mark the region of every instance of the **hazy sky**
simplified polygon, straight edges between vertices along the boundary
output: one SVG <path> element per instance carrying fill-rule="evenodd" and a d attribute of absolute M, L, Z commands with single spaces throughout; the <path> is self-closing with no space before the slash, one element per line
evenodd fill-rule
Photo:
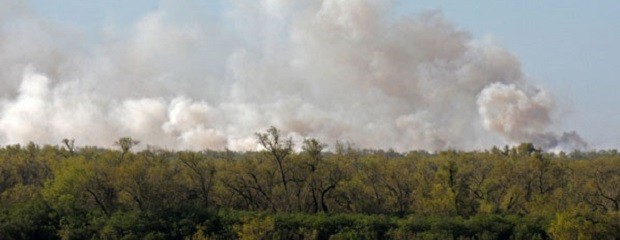
<path fill-rule="evenodd" d="M 520 57 L 525 73 L 539 84 L 551 90 L 569 112 L 562 123 L 567 128 L 576 130 L 595 145 L 603 145 L 609 147 L 618 148 L 620 143 L 620 53 L 620 13 L 620 1 L 609 0 L 592 2 L 573 0 L 559 1 L 460 1 L 407 1 L 403 6 L 403 11 L 422 11 L 430 9 L 440 10 L 454 23 L 460 28 L 469 30 L 479 37 L 489 36 Z"/>
<path fill-rule="evenodd" d="M 553 128 L 564 131 L 575 130 L 594 147 L 617 148 L 620 143 L 620 81 L 620 26 L 620 2 L 611 0 L 591 2 L 583 1 L 449 1 L 425 0 L 421 1 L 397 1 L 397 8 L 393 12 L 394 16 L 416 14 L 427 11 L 440 11 L 457 29 L 471 32 L 474 38 L 492 42 L 515 54 L 521 62 L 523 71 L 531 83 L 545 89 L 555 97 L 559 108 L 556 114 L 560 120 L 555 122 Z M 228 14 L 225 1 L 187 1 L 191 7 L 177 7 L 181 1 L 107 0 L 29 0 L 33 10 L 42 18 L 74 28 L 90 41 L 97 42 L 106 30 L 125 31 L 143 16 L 166 5 L 166 11 L 186 11 L 191 8 L 193 13 L 187 15 L 217 22 Z M 184 14 L 172 14 L 178 18 Z"/>

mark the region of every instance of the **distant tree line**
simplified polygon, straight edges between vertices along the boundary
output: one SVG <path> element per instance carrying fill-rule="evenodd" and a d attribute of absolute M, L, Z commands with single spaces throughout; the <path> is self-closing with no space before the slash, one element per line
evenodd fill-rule
<path fill-rule="evenodd" d="M 563 153 L 545 153 L 528 142 L 517 146 L 470 152 L 449 150 L 433 153 L 422 151 L 400 153 L 393 151 L 357 149 L 345 144 L 336 144 L 331 151 L 326 151 L 326 145 L 314 139 L 304 140 L 300 152 L 293 151 L 295 142 L 282 136 L 275 127 L 256 135 L 257 142 L 265 148 L 260 152 L 204 151 L 174 151 L 151 148 L 139 151 L 132 150 L 139 142 L 130 138 L 121 138 L 117 143 L 119 150 L 90 147 L 75 147 L 74 140 L 63 140 L 61 146 L 10 145 L 0 148 L 0 239 L 413 239 L 620 239 L 620 155 L 617 150 Z"/>

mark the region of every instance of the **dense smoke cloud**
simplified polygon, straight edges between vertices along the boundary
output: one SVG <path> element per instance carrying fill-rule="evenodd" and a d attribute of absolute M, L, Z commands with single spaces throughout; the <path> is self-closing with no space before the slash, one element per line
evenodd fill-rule
<path fill-rule="evenodd" d="M 14 1 L 2 3 L 0 30 L 0 140 L 1 144 L 35 142 L 58 144 L 62 138 L 75 138 L 78 144 L 110 146 L 118 137 L 131 136 L 147 144 L 170 148 L 256 150 L 253 133 L 274 125 L 295 138 L 315 137 L 325 142 L 350 141 L 360 147 L 435 150 L 450 148 L 473 149 L 529 141 L 548 149 L 586 148 L 585 142 L 574 132 L 559 134 L 551 131 L 555 106 L 551 94 L 530 84 L 521 70 L 519 60 L 511 53 L 492 44 L 474 39 L 467 32 L 457 29 L 438 12 L 398 17 L 391 14 L 391 4 L 372 0 L 306 1 L 269 1 L 228 1 L 224 19 L 204 21 L 199 17 L 180 16 L 165 3 L 158 11 L 145 15 L 125 33 L 112 27 L 102 30 L 102 39 L 94 44 L 67 26 L 48 24 Z"/>
<path fill-rule="evenodd" d="M 542 90 L 534 90 L 534 93 L 529 94 L 524 91 L 519 89 L 513 84 L 507 85 L 500 83 L 494 83 L 483 89 L 479 96 L 477 103 L 479 107 L 479 112 L 482 117 L 485 128 L 489 130 L 500 134 L 510 140 L 518 142 L 533 142 L 542 147 L 548 149 L 553 148 L 558 149 L 585 149 L 587 145 L 575 132 L 563 133 L 561 136 L 555 133 L 547 131 L 547 129 L 551 123 L 551 112 L 554 107 L 553 100 L 549 94 Z"/>

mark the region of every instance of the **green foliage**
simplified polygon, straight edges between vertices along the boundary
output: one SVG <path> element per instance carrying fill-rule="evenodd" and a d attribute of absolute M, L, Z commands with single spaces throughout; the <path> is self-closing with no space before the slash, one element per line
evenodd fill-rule
<path fill-rule="evenodd" d="M 39 198 L 35 198 L 26 202 L 14 204 L 11 208 L 3 210 L 0 214 L 0 239 L 52 239 L 56 238 L 56 214 L 46 203 Z"/>
<path fill-rule="evenodd" d="M 606 213 L 598 211 L 591 211 L 587 206 L 581 205 L 574 208 L 557 214 L 556 218 L 551 223 L 548 230 L 550 235 L 555 239 L 618 239 L 620 236 L 620 216 L 618 212 L 610 212 Z"/>
<path fill-rule="evenodd" d="M 300 153 L 293 151 L 292 139 L 284 139 L 274 127 L 257 135 L 258 141 L 266 148 L 263 152 L 171 151 L 149 148 L 139 151 L 132 149 L 138 142 L 128 137 L 117 141 L 121 151 L 92 147 L 76 147 L 71 139 L 63 141 L 64 146 L 12 145 L 0 148 L 0 239 L 333 239 L 618 239 L 620 230 L 620 156 L 617 151 L 582 152 L 553 154 L 540 151 L 530 144 L 522 144 L 516 147 L 479 152 L 446 151 L 435 153 L 416 151 L 403 154 L 392 151 L 360 149 L 338 144 L 335 152 L 326 152 L 327 146 L 314 139 L 305 140 Z"/>

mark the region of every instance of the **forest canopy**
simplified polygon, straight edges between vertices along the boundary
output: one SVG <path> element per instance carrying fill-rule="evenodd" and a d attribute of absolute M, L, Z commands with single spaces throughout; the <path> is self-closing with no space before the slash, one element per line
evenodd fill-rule
<path fill-rule="evenodd" d="M 74 140 L 63 140 L 60 145 L 8 145 L 0 148 L 0 239 L 291 239 L 536 239 L 620 239 L 620 154 L 615 150 L 563 153 L 543 152 L 530 143 L 481 151 L 464 151 L 448 150 L 435 152 L 413 151 L 404 153 L 381 150 L 357 149 L 344 143 L 329 147 L 314 138 L 297 143 L 280 135 L 278 129 L 272 128 L 265 132 L 256 134 L 257 142 L 265 148 L 260 152 L 205 151 L 176 151 L 151 148 L 135 151 L 138 140 L 122 137 L 116 144 L 119 148 L 76 147 Z M 294 151 L 294 144 L 301 144 L 301 151 Z"/>

